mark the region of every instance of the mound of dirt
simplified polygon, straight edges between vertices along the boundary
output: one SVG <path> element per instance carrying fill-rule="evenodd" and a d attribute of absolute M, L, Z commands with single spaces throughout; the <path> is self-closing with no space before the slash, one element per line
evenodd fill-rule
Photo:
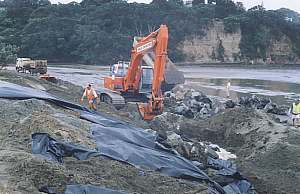
<path fill-rule="evenodd" d="M 55 107 L 40 100 L 35 99 L 18 101 L 6 100 L 1 99 L 0 104 L 3 109 L 0 110 L 0 121 L 2 125 L 0 133 L 2 148 L 0 152 L 0 167 L 1 181 L 3 189 L 1 191 L 9 193 L 13 191 L 18 191 L 22 193 L 38 193 L 38 189 L 44 186 L 53 187 L 59 191 L 64 191 L 66 184 L 88 184 L 99 185 L 118 190 L 124 190 L 129 192 L 150 193 L 173 193 L 177 191 L 181 193 L 192 192 L 205 192 L 208 187 L 204 184 L 194 183 L 163 176 L 155 172 L 149 171 L 143 171 L 131 166 L 103 157 L 92 158 L 85 161 L 79 161 L 71 158 L 67 158 L 63 165 L 48 161 L 41 156 L 31 154 L 31 134 L 38 132 L 45 132 L 58 139 L 65 141 L 83 145 L 92 149 L 95 147 L 95 142 L 90 137 L 90 123 L 79 119 L 76 113 Z"/>
<path fill-rule="evenodd" d="M 90 136 L 90 123 L 84 120 L 79 119 L 78 113 L 69 110 L 65 110 L 41 100 L 34 99 L 26 100 L 10 100 L 0 99 L 0 140 L 1 144 L 0 155 L 0 193 L 40 193 L 39 189 L 45 186 L 53 188 L 58 191 L 63 192 L 67 184 L 90 184 L 127 192 L 172 194 L 173 193 L 196 193 L 203 194 L 208 192 L 208 185 L 204 183 L 194 182 L 178 179 L 162 175 L 156 172 L 148 170 L 142 170 L 132 166 L 104 157 L 91 158 L 87 160 L 81 161 L 71 158 L 65 158 L 64 164 L 60 164 L 50 161 L 39 155 L 33 155 L 31 149 L 31 134 L 39 132 L 44 132 L 49 134 L 56 139 L 63 141 L 81 145 L 91 149 L 95 149 L 95 142 Z M 62 83 L 54 84 L 26 75 L 21 75 L 8 72 L 0 72 L 0 79 L 31 87 L 43 88 L 50 93 L 55 94 L 72 102 L 77 102 L 82 92 L 82 88 L 70 84 Z M 129 122 L 132 122 L 130 114 L 123 111 L 119 111 L 108 105 L 100 104 L 99 109 L 116 117 L 124 119 Z M 28 84 L 28 80 L 33 83 Z M 131 107 L 127 107 L 128 111 Z"/>
<path fill-rule="evenodd" d="M 171 130 L 180 135 L 196 141 L 208 141 L 220 145 L 238 156 L 236 161 L 241 172 L 246 177 L 253 183 L 255 188 L 258 193 L 299 193 L 300 189 L 300 174 L 299 161 L 300 163 L 300 130 L 292 127 L 274 122 L 270 115 L 262 111 L 251 108 L 233 108 L 203 120 L 190 119 L 170 113 L 166 113 L 155 118 L 151 123 L 151 127 L 157 130 L 162 134 L 166 131 Z"/>

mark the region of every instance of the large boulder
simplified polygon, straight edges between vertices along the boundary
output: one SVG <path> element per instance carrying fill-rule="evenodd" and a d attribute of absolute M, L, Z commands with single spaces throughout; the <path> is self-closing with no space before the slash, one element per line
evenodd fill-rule
<path fill-rule="evenodd" d="M 252 97 L 240 97 L 239 102 L 240 105 L 245 107 L 248 108 L 256 108 L 259 103 L 259 100 L 257 96 L 253 95 Z"/>
<path fill-rule="evenodd" d="M 216 159 L 220 158 L 219 157 L 216 151 L 213 150 L 210 146 L 205 144 L 201 142 L 195 142 L 184 140 L 181 137 L 181 136 L 176 133 L 172 131 L 166 131 L 166 140 L 162 143 L 167 147 L 171 148 L 174 150 L 180 155 L 190 160 L 197 161 L 203 164 L 205 164 L 209 156 L 210 157 Z"/>
<path fill-rule="evenodd" d="M 195 161 L 202 162 L 200 163 L 205 164 L 209 156 L 210 157 L 216 159 L 220 158 L 219 157 L 216 151 L 215 151 L 209 146 L 201 142 L 195 142 L 197 143 L 193 143 L 192 146 L 191 151 L 190 149 L 191 157 L 188 159 Z"/>
<path fill-rule="evenodd" d="M 170 91 L 169 91 L 165 93 L 164 96 L 164 106 L 166 107 L 170 107 L 174 105 L 175 103 L 176 105 L 176 95 Z"/>
<path fill-rule="evenodd" d="M 271 100 L 267 98 L 259 98 L 258 96 L 254 95 L 250 97 L 247 96 L 243 97 L 242 96 L 239 100 L 239 104 L 242 106 L 249 108 L 263 109 L 267 106 L 266 105 L 271 103 Z"/>
<path fill-rule="evenodd" d="M 234 108 L 236 105 L 236 103 L 234 102 L 235 101 L 229 100 L 225 102 L 225 108 Z"/>
<path fill-rule="evenodd" d="M 164 112 L 164 113 L 155 117 L 154 118 L 151 122 L 150 120 L 150 128 L 151 128 L 159 133 L 158 134 L 165 138 L 166 140 L 167 136 L 167 131 L 172 131 L 178 134 L 180 134 L 180 129 L 179 131 L 181 121 L 183 116 L 181 115 L 176 114 L 168 112 Z"/>
<path fill-rule="evenodd" d="M 189 105 L 193 112 L 198 112 L 203 108 L 204 104 L 200 102 L 196 101 L 198 100 L 193 99 L 189 101 Z"/>
<path fill-rule="evenodd" d="M 210 97 L 210 98 L 212 101 L 212 108 L 211 112 L 212 116 L 214 114 L 220 113 L 218 112 L 223 112 L 225 110 L 225 106 L 224 103 L 221 102 L 220 99 L 219 99 L 215 97 Z"/>
<path fill-rule="evenodd" d="M 274 103 L 271 103 L 267 104 L 264 108 L 264 110 L 268 113 L 270 113 L 278 115 L 287 115 L 288 113 L 288 108 L 283 106 L 278 106 L 278 105 Z"/>
<path fill-rule="evenodd" d="M 194 114 L 192 110 L 187 106 L 183 103 L 180 103 L 182 104 L 174 108 L 174 113 L 177 114 L 182 115 L 188 118 L 194 118 Z"/>
<path fill-rule="evenodd" d="M 182 141 L 181 136 L 176 133 L 172 131 L 168 131 L 166 132 L 167 138 L 167 142 L 170 146 L 174 147 L 181 146 L 179 145 L 183 143 L 183 139 Z"/>
<path fill-rule="evenodd" d="M 198 91 L 195 91 L 191 93 L 191 96 L 192 98 L 197 100 L 197 102 L 200 98 L 201 100 L 202 93 Z"/>
<path fill-rule="evenodd" d="M 257 107 L 257 109 L 264 109 L 267 104 L 271 103 L 271 100 L 266 98 L 261 98 L 260 101 L 260 103 Z"/>

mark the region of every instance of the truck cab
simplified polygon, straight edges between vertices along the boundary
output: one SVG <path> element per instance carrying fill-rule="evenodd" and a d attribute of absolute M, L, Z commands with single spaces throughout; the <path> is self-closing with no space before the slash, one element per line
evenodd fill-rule
<path fill-rule="evenodd" d="M 29 64 L 32 60 L 29 58 L 17 58 L 16 63 L 16 70 L 19 72 L 22 68 L 23 70 L 24 65 Z"/>

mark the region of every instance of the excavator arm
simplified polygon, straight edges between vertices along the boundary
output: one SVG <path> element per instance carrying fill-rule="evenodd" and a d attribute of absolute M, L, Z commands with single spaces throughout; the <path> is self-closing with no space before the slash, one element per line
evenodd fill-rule
<path fill-rule="evenodd" d="M 163 29 L 164 28 L 168 28 L 164 25 L 160 25 L 162 26 L 157 30 L 151 33 L 147 36 L 140 39 L 136 45 L 133 48 L 131 52 L 131 58 L 127 73 L 124 78 L 124 91 L 128 92 L 129 91 L 138 92 L 141 76 L 141 65 L 142 59 L 146 53 L 148 53 L 151 49 L 155 48 L 160 40 L 159 39 L 161 33 Z"/>
<path fill-rule="evenodd" d="M 149 103 L 142 103 L 138 104 L 138 109 L 144 120 L 152 120 L 154 116 L 161 114 L 163 111 L 163 95 L 161 89 L 161 85 L 164 79 L 165 67 L 167 55 L 168 39 L 168 29 L 166 25 L 161 25 L 159 29 L 155 32 L 156 38 L 154 41 L 155 45 L 155 57 L 153 71 L 152 90 L 151 97 L 148 102 Z"/>

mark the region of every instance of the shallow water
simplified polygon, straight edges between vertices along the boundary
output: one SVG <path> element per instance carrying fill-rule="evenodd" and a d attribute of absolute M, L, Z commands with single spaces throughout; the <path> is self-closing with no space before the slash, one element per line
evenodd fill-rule
<path fill-rule="evenodd" d="M 252 95 L 265 96 L 271 98 L 274 102 L 282 104 L 288 104 L 297 98 L 300 98 L 300 67 L 298 66 L 257 66 L 246 67 L 226 66 L 187 66 L 178 68 L 185 73 L 186 82 L 198 87 L 211 95 L 226 97 L 226 85 L 229 79 L 231 83 L 230 92 L 230 97 L 234 99 L 247 95 Z"/>
<path fill-rule="evenodd" d="M 274 102 L 282 104 L 288 104 L 297 98 L 300 98 L 300 66 L 253 66 L 249 67 L 225 66 L 186 66 L 177 68 L 185 73 L 186 82 L 202 90 L 208 94 L 217 96 L 226 97 L 226 92 L 225 85 L 229 79 L 231 83 L 230 92 L 230 97 L 235 100 L 241 96 L 250 95 L 254 95 L 270 97 Z M 90 82 L 94 83 L 95 87 L 103 87 L 103 77 L 108 75 L 109 71 L 109 67 L 97 66 L 71 65 L 49 65 L 49 73 L 56 77 L 73 83 L 78 85 L 83 86 Z"/>

